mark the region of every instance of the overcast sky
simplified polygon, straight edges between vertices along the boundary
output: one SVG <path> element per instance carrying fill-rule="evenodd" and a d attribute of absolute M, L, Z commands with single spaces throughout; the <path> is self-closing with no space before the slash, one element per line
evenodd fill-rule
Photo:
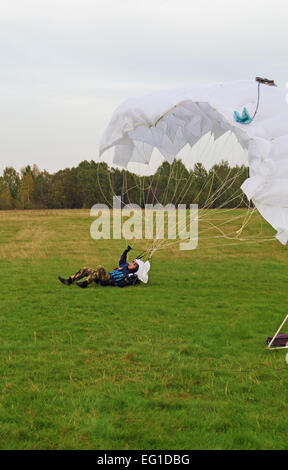
<path fill-rule="evenodd" d="M 197 0 L 3 0 L 0 4 L 0 174 L 5 166 L 12 165 L 18 170 L 26 165 L 35 163 L 41 168 L 52 172 L 62 168 L 75 166 L 84 159 L 97 159 L 100 138 L 116 106 L 129 96 L 162 88 L 186 86 L 193 83 L 242 79 L 254 79 L 256 75 L 272 78 L 281 86 L 285 87 L 288 79 L 287 1 L 278 0 L 269 1 L 261 0 Z"/>

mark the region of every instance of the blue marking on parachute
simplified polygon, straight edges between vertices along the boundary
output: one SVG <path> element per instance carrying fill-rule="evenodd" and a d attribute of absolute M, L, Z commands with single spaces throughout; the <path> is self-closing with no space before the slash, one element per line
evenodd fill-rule
<path fill-rule="evenodd" d="M 242 112 L 242 116 L 239 115 L 238 111 L 234 111 L 234 117 L 236 121 L 242 124 L 250 124 L 253 120 L 249 114 L 246 108 L 245 106 Z"/>

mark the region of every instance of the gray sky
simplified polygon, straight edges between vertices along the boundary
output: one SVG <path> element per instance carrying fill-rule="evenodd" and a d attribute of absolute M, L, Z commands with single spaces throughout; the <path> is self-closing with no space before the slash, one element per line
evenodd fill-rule
<path fill-rule="evenodd" d="M 287 1 L 243 0 L 93 0 L 9 0 L 0 2 L 0 174 L 5 166 L 12 165 L 18 170 L 26 165 L 35 163 L 41 168 L 52 172 L 62 168 L 75 166 L 84 159 L 97 159 L 100 138 L 116 106 L 129 96 L 162 88 L 187 86 L 196 82 L 225 81 L 237 79 L 253 79 L 257 75 L 272 78 L 281 86 L 286 86 L 288 75 Z"/>

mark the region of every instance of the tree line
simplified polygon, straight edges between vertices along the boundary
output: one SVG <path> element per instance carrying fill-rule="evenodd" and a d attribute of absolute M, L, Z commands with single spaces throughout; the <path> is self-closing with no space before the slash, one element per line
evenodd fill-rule
<path fill-rule="evenodd" d="M 181 203 L 186 205 L 194 203 L 202 207 L 218 208 L 225 207 L 243 207 L 247 206 L 247 200 L 240 188 L 242 184 L 248 176 L 248 169 L 245 165 L 231 167 L 227 161 L 214 165 L 210 170 L 206 170 L 202 163 L 196 163 L 193 169 L 188 170 L 180 160 L 175 160 L 173 164 L 165 162 L 160 166 L 154 175 L 148 176 L 139 176 L 124 169 L 110 168 L 106 163 L 84 160 L 76 167 L 64 169 L 51 174 L 45 170 L 41 171 L 37 165 L 27 166 L 18 172 L 12 167 L 6 167 L 0 177 L 0 210 L 21 209 L 60 209 L 89 208 L 98 203 L 102 203 L 112 206 L 114 195 L 120 196 L 123 204 L 134 203 L 143 207 L 147 203 L 154 204 L 158 203 L 165 204 L 171 203 L 175 205 Z"/>

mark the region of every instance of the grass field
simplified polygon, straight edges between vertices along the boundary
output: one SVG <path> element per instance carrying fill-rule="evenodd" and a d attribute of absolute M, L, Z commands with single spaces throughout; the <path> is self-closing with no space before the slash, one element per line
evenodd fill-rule
<path fill-rule="evenodd" d="M 112 269 L 117 263 L 126 241 L 92 241 L 89 233 L 91 218 L 86 210 L 67 211 L 22 211 L 0 212 L 1 328 L 0 336 L 1 384 L 0 419 L 0 449 L 288 449 L 288 366 L 285 361 L 285 351 L 265 351 L 265 337 L 274 333 L 287 312 L 288 261 L 286 249 L 276 241 L 257 243 L 229 243 L 225 238 L 218 241 L 203 240 L 196 251 L 179 251 L 177 246 L 157 252 L 153 258 L 149 284 L 122 289 L 92 285 L 87 289 L 61 285 L 57 279 L 58 275 L 68 276 L 84 265 L 94 266 L 100 263 Z M 273 231 L 264 224 L 261 230 L 270 237 Z"/>

